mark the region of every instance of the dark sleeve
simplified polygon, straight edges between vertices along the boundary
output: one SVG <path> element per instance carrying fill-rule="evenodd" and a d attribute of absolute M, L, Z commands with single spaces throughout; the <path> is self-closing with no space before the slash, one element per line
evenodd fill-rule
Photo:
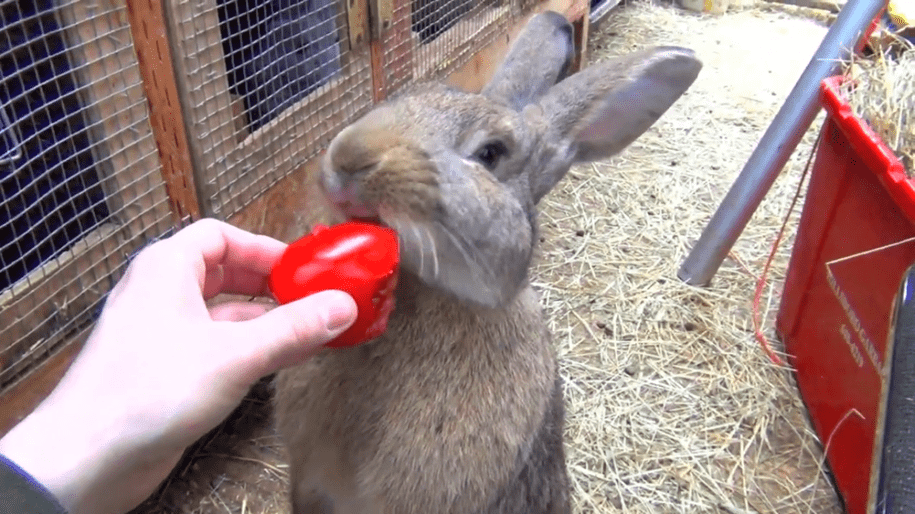
<path fill-rule="evenodd" d="M 0 455 L 0 514 L 66 514 L 66 511 L 49 491 L 32 477 L 13 462 Z"/>

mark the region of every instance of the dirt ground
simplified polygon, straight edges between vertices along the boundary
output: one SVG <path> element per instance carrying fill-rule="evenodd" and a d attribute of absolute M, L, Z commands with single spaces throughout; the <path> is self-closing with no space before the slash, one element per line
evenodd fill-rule
<path fill-rule="evenodd" d="M 677 279 L 677 270 L 826 32 L 825 25 L 801 13 L 767 5 L 746 6 L 723 15 L 695 14 L 666 3 L 642 0 L 621 6 L 590 36 L 589 55 L 592 61 L 652 45 L 683 45 L 695 50 L 705 66 L 694 86 L 653 128 L 623 153 L 609 161 L 575 168 L 542 205 L 542 244 L 532 276 L 551 320 L 566 383 L 568 464 L 572 479 L 575 513 L 839 513 L 840 506 L 822 464 L 822 450 L 811 429 L 790 372 L 770 363 L 752 334 L 753 289 L 790 203 L 821 119 L 817 120 L 709 288 L 691 288 Z M 270 383 L 264 382 L 229 421 L 195 447 L 161 491 L 135 513 L 288 513 L 284 451 L 272 430 L 269 417 Z M 790 235 L 778 251 L 762 303 L 768 336 L 774 340 L 773 321 L 792 241 Z"/>

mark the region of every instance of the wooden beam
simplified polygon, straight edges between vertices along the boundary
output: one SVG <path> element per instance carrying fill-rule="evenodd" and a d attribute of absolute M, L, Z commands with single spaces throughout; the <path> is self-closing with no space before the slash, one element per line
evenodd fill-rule
<path fill-rule="evenodd" d="M 371 38 L 370 25 L 370 16 L 368 0 L 346 0 L 348 39 L 349 44 L 347 48 L 341 48 L 341 51 L 357 51 L 362 49 L 369 43 Z"/>
<path fill-rule="evenodd" d="M 373 13 L 380 13 L 375 31 L 372 35 L 371 52 L 371 67 L 374 103 L 380 102 L 399 89 L 413 80 L 413 44 L 411 24 L 411 0 L 370 0 Z M 384 25 L 386 18 L 384 11 L 391 10 L 391 20 L 388 26 Z"/>
<path fill-rule="evenodd" d="M 196 220 L 202 216 L 195 184 L 189 146 L 184 124 L 180 122 L 184 117 L 179 99 L 171 48 L 167 39 L 162 0 L 127 1 L 127 8 L 137 57 L 150 110 L 150 120 L 162 165 L 162 175 L 177 225 L 186 220 Z"/>
<path fill-rule="evenodd" d="M 235 124 L 220 31 L 216 0 L 201 0 L 197 2 L 178 0 L 166 0 L 163 5 L 169 41 L 168 47 L 174 51 L 172 61 L 182 117 L 175 120 L 182 120 L 186 130 L 196 187 L 200 200 L 201 215 L 216 216 L 234 209 L 233 199 L 225 195 L 225 184 L 249 179 L 225 159 L 238 140 Z"/>
<path fill-rule="evenodd" d="M 586 13 L 575 19 L 571 19 L 574 32 L 574 37 L 576 48 L 576 54 L 574 59 L 570 68 L 570 72 L 574 73 L 580 71 L 583 67 L 587 65 L 587 57 L 588 38 L 590 22 L 590 16 Z"/>

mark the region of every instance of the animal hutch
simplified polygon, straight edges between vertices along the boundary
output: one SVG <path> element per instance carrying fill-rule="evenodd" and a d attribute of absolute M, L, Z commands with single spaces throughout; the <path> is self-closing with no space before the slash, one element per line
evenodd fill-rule
<path fill-rule="evenodd" d="M 401 88 L 416 81 L 439 78 L 467 91 L 480 89 L 529 15 L 548 8 L 564 13 L 575 24 L 578 68 L 586 45 L 590 8 L 588 0 L 344 0 L 0 0 L 0 317 L 0 433 L 4 433 L 50 392 L 87 336 L 109 290 L 119 278 L 131 256 L 146 245 L 194 219 L 212 217 L 288 241 L 303 234 L 324 215 L 312 189 L 318 156 L 340 129 Z"/>

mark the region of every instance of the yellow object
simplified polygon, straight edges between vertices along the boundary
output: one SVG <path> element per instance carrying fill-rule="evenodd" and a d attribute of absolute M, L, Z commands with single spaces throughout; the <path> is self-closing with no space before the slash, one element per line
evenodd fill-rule
<path fill-rule="evenodd" d="M 897 28 L 901 28 L 915 24 L 915 0 L 890 0 L 887 9 L 887 13 L 893 23 Z"/>
<path fill-rule="evenodd" d="M 685 8 L 697 12 L 702 12 L 720 14 L 726 12 L 731 3 L 731 0 L 680 0 L 680 4 Z"/>

